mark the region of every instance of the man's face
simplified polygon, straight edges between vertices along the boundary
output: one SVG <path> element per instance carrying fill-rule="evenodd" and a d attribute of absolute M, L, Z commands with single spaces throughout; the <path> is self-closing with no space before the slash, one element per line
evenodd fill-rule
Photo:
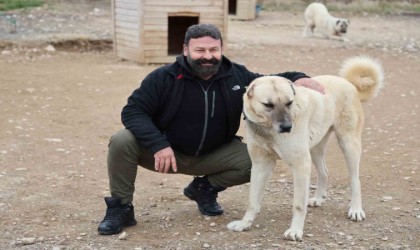
<path fill-rule="evenodd" d="M 188 47 L 184 43 L 183 53 L 187 58 L 187 60 L 194 74 L 195 74 L 201 78 L 206 80 L 210 78 L 217 73 L 221 63 L 222 57 L 222 52 L 221 39 L 217 40 L 213 38 L 207 36 L 203 37 L 194 39 L 190 39 Z"/>

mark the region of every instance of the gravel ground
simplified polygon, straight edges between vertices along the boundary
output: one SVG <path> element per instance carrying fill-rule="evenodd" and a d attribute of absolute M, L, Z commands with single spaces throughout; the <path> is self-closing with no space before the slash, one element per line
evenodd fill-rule
<path fill-rule="evenodd" d="M 116 58 L 111 49 L 110 6 L 93 0 L 88 4 L 70 5 L 61 3 L 31 10 L 9 12 L 17 21 L 17 32 L 13 34 L 2 24 L 0 30 L 0 139 L 0 249 L 266 249 L 420 249 L 420 215 L 419 164 L 420 146 L 419 123 L 420 63 L 418 18 L 410 16 L 352 16 L 348 43 L 318 38 L 302 39 L 302 13 L 262 12 L 259 18 L 251 22 L 229 21 L 226 53 L 232 60 L 244 64 L 252 71 L 266 73 L 299 70 L 311 75 L 336 74 L 341 62 L 348 57 L 361 54 L 369 55 L 381 61 L 385 69 L 386 85 L 378 97 L 365 105 L 366 123 L 363 138 L 363 154 L 361 168 L 361 178 L 364 208 L 368 219 L 358 224 L 345 218 L 349 196 L 348 173 L 334 137 L 329 144 L 327 162 L 330 172 L 330 179 L 327 203 L 321 207 L 309 208 L 303 242 L 286 241 L 282 236 L 291 220 L 292 180 L 290 170 L 280 162 L 267 186 L 260 215 L 249 232 L 229 232 L 225 226 L 231 221 L 241 218 L 246 209 L 249 184 L 230 188 L 220 194 L 219 200 L 226 213 L 219 217 L 205 217 L 198 212 L 195 204 L 182 195 L 182 189 L 193 179 L 189 176 L 160 174 L 139 169 L 134 203 L 138 225 L 124 230 L 122 235 L 100 236 L 96 230 L 105 213 L 104 196 L 109 195 L 106 165 L 107 144 L 110 136 L 121 127 L 120 112 L 127 98 L 145 76 L 160 65 L 141 65 Z M 4 15 L 0 20 L 4 24 Z"/>

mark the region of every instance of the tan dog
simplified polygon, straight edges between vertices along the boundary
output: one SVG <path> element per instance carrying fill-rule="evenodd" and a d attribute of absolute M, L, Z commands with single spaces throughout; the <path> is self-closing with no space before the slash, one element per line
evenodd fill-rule
<path fill-rule="evenodd" d="M 330 15 L 325 5 L 321 3 L 310 3 L 304 13 L 305 26 L 304 29 L 304 36 L 306 37 L 314 35 L 314 29 L 325 37 L 330 38 L 337 38 L 344 41 L 348 40 L 344 36 L 347 32 L 347 30 L 350 23 L 348 19 L 334 17 Z"/>
<path fill-rule="evenodd" d="M 326 75 L 313 78 L 325 87 L 325 95 L 304 87 L 294 86 L 292 82 L 284 78 L 276 76 L 267 76 L 259 78 L 252 82 L 243 98 L 244 102 L 244 112 L 246 119 L 247 146 L 252 160 L 249 206 L 242 220 L 230 222 L 227 228 L 234 231 L 248 230 L 259 212 L 266 184 L 276 164 L 276 159 L 280 158 L 292 168 L 294 188 L 293 196 L 293 216 L 290 228 L 283 235 L 290 240 L 302 240 L 304 224 L 308 206 L 320 206 L 325 202 L 327 193 L 327 168 L 325 160 L 326 147 L 329 136 L 334 131 L 345 157 L 350 176 L 351 198 L 348 215 L 351 220 L 358 221 L 365 219 L 365 213 L 362 208 L 361 189 L 359 178 L 359 168 L 361 153 L 361 139 L 364 120 L 364 114 L 361 102 L 369 99 L 376 95 L 383 84 L 383 72 L 379 63 L 367 57 L 355 57 L 347 60 L 342 66 L 340 73 L 342 77 Z M 309 192 L 311 169 L 311 163 L 315 164 L 317 171 L 317 188 L 313 198 L 309 198 Z"/>

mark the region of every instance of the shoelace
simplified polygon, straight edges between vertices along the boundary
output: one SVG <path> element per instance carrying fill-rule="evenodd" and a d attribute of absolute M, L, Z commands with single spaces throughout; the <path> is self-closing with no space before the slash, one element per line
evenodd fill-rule
<path fill-rule="evenodd" d="M 106 214 L 105 217 L 103 221 L 112 222 L 118 222 L 120 217 L 123 215 L 124 210 L 120 208 L 109 208 L 106 210 Z"/>

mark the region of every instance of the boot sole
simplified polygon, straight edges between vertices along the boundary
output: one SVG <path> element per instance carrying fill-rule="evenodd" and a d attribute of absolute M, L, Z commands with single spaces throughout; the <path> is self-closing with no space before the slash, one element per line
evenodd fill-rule
<path fill-rule="evenodd" d="M 219 213 L 211 213 L 204 211 L 199 205 L 198 207 L 199 211 L 204 215 L 211 216 L 218 216 L 223 214 L 223 211 Z M 191 200 L 195 201 L 193 194 L 189 193 L 186 187 L 183 191 L 184 195 L 190 199 Z M 197 204 L 198 206 L 198 203 Z"/>
<path fill-rule="evenodd" d="M 129 227 L 133 226 L 137 224 L 137 221 L 135 220 L 131 220 L 133 221 L 130 221 L 125 224 L 120 228 L 114 231 L 102 231 L 98 230 L 99 234 L 102 235 L 111 235 L 118 234 L 123 231 L 123 230 L 125 227 Z"/>

